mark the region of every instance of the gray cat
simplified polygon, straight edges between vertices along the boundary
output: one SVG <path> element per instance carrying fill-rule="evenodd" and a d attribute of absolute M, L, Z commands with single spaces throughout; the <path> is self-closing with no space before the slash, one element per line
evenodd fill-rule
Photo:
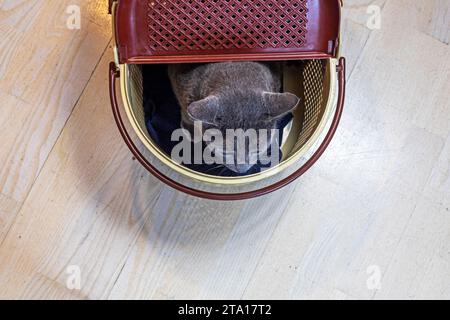
<path fill-rule="evenodd" d="M 282 67 L 280 63 L 236 62 L 224 62 L 222 63 L 198 64 L 178 64 L 169 66 L 169 76 L 175 94 L 181 107 L 182 119 L 182 124 L 184 128 L 193 126 L 194 121 L 201 121 L 204 129 L 218 129 L 225 135 L 227 129 L 243 129 L 268 130 L 275 129 L 279 119 L 295 110 L 300 100 L 296 95 L 289 93 L 280 93 L 282 84 Z M 245 162 L 225 163 L 226 167 L 235 172 L 244 173 L 248 172 L 255 163 L 260 153 L 268 151 L 266 147 L 261 147 L 245 150 Z M 215 146 L 216 150 L 222 150 L 222 154 L 236 158 L 237 150 L 237 144 L 231 146 L 219 145 Z"/>

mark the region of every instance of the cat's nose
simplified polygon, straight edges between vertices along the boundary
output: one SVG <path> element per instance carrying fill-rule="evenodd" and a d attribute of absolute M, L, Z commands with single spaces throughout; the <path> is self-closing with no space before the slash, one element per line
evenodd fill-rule
<path fill-rule="evenodd" d="M 239 164 L 237 165 L 236 166 L 236 171 L 239 173 L 246 173 L 254 166 L 251 164 Z"/>

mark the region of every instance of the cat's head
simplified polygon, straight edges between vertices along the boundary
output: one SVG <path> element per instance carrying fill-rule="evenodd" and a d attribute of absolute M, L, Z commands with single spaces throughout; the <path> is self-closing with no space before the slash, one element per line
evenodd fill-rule
<path fill-rule="evenodd" d="M 252 90 L 244 90 L 240 91 L 232 90 L 222 94 L 212 95 L 202 100 L 194 102 L 186 109 L 191 120 L 202 122 L 204 130 L 213 129 L 222 133 L 224 141 L 213 140 L 207 144 L 213 147 L 216 153 L 226 158 L 225 165 L 228 169 L 238 173 L 246 173 L 257 163 L 261 153 L 266 153 L 276 136 L 270 134 L 275 129 L 283 129 L 276 126 L 282 118 L 292 112 L 297 106 L 300 100 L 296 95 L 289 93 L 275 93 Z M 226 139 L 229 130 L 247 133 L 256 133 L 257 137 L 253 134 L 245 135 L 245 151 L 242 150 L 243 145 L 237 143 L 236 139 Z M 265 130 L 268 134 L 268 139 L 264 143 L 259 134 Z M 249 139 L 256 140 L 258 141 L 249 141 Z"/>

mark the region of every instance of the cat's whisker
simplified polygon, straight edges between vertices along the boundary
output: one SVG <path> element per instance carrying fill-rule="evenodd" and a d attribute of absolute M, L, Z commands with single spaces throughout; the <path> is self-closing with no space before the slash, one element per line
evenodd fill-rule
<path fill-rule="evenodd" d="M 217 166 L 210 168 L 209 169 L 205 171 L 205 173 L 209 173 L 215 170 L 219 169 L 223 167 L 223 165 L 217 165 Z"/>

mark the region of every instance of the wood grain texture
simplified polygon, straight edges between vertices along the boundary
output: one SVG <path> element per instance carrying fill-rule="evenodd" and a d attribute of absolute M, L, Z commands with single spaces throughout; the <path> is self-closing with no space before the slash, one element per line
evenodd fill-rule
<path fill-rule="evenodd" d="M 94 69 L 111 38 L 109 17 L 105 16 L 106 4 L 101 1 L 86 0 L 74 1 L 20 1 L 9 0 L 0 2 L 0 31 L 2 35 L 0 42 L 0 93 L 2 99 L 2 107 L 0 111 L 2 130 L 2 145 L 0 151 L 0 193 L 20 204 L 25 200 L 46 159 L 82 92 L 89 80 Z M 68 5 L 79 5 L 81 12 L 81 29 L 69 30 L 66 23 L 69 16 L 66 12 Z M 3 223 L 0 227 L 0 242 L 9 228 L 10 223 Z M 13 221 L 16 211 L 8 210 L 8 221 Z M 4 207 L 0 211 L 7 211 Z"/>
<path fill-rule="evenodd" d="M 130 156 L 113 123 L 107 90 L 108 64 L 112 59 L 109 25 L 102 1 L 78 1 L 90 20 L 77 34 L 61 28 L 66 1 L 0 1 L 0 28 L 12 44 L 0 50 L 0 119 L 1 139 L 0 160 L 5 164 L 0 171 L 0 265 L 0 298 L 124 299 L 201 299 L 210 298 L 327 299 L 450 298 L 450 64 L 450 48 L 448 44 L 448 0 L 346 0 L 343 25 L 344 46 L 342 54 L 349 58 L 348 92 L 345 114 L 336 138 L 321 161 L 299 181 L 286 189 L 261 199 L 230 203 L 199 200 L 166 188 L 147 174 Z M 378 5 L 381 10 L 381 30 L 371 30 L 366 27 L 368 5 Z M 67 285 L 70 265 L 80 269 L 81 290 L 70 290 Z M 377 288 L 370 287 L 372 265 L 380 271 Z M 21 67 L 26 59 L 36 62 Z"/>

